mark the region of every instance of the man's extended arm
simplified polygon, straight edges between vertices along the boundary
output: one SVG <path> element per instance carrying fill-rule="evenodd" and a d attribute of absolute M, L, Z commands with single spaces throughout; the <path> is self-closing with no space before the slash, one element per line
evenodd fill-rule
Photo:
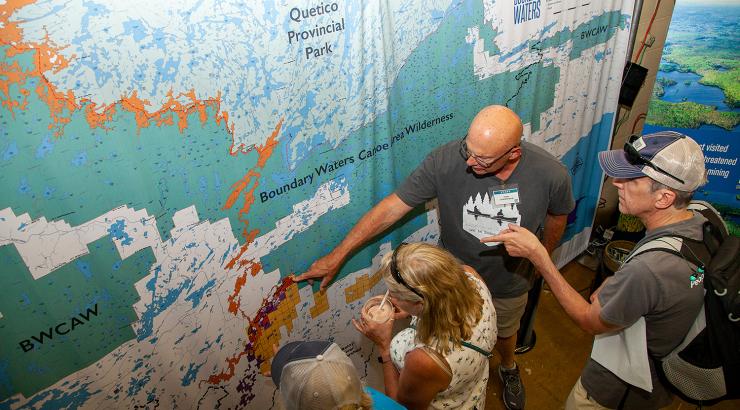
<path fill-rule="evenodd" d="M 591 303 L 585 300 L 565 279 L 555 266 L 549 256 L 539 255 L 538 262 L 533 262 L 548 284 L 552 293 L 571 319 L 582 329 L 588 333 L 594 335 L 616 330 L 620 328 L 602 320 L 600 316 L 601 306 L 597 298 L 591 298 Z"/>
<path fill-rule="evenodd" d="M 295 277 L 295 281 L 322 278 L 320 287 L 322 291 L 326 288 L 350 253 L 364 244 L 369 240 L 382 232 L 399 220 L 413 208 L 405 204 L 394 192 L 382 200 L 364 215 L 351 230 L 337 247 L 320 259 L 316 260 L 305 273 Z"/>
<path fill-rule="evenodd" d="M 503 242 L 508 253 L 513 256 L 524 257 L 530 260 L 546 281 L 555 297 L 571 319 L 582 329 L 590 334 L 598 334 L 616 330 L 620 328 L 604 321 L 600 317 L 601 306 L 597 298 L 592 298 L 592 304 L 587 301 L 567 282 L 554 265 L 547 251 L 536 236 L 524 228 L 516 225 L 509 225 L 509 229 L 493 237 L 483 238 L 481 242 Z"/>

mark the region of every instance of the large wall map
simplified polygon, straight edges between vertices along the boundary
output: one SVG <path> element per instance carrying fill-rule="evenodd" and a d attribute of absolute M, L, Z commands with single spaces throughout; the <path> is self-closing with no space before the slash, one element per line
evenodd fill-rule
<path fill-rule="evenodd" d="M 382 255 L 402 240 L 437 240 L 436 213 L 422 208 L 350 259 L 326 294 L 288 279 L 337 244 L 358 217 L 391 191 L 437 145 L 463 136 L 472 117 L 484 106 L 498 102 L 514 109 L 525 121 L 525 138 L 556 154 L 571 169 L 578 206 L 570 218 L 561 260 L 579 253 L 588 238 L 601 183 L 601 173 L 592 157 L 608 145 L 631 23 L 632 1 L 546 0 L 484 0 L 376 2 L 352 1 L 74 0 L 8 0 L 0 5 L 0 293 L 0 408 L 112 407 L 269 408 L 275 403 L 275 387 L 260 372 L 268 367 L 273 345 L 299 339 L 332 337 L 348 352 L 365 379 L 376 386 L 381 373 L 370 363 L 373 348 L 352 329 L 349 321 L 366 298 L 380 291 L 374 268 Z"/>

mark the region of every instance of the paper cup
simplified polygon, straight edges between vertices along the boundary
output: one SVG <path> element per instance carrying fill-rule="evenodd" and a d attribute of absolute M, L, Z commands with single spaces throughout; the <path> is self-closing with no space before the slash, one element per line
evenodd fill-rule
<path fill-rule="evenodd" d="M 384 295 L 379 295 L 371 298 L 366 302 L 362 309 L 361 314 L 364 320 L 379 323 L 384 323 L 393 318 L 394 308 L 389 299 L 387 299 L 381 310 L 379 309 Z"/>

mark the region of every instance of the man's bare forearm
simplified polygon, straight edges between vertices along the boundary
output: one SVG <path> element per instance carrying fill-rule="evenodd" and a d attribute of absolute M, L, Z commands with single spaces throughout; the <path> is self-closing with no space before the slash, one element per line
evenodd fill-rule
<path fill-rule="evenodd" d="M 368 241 L 377 235 L 383 232 L 409 212 L 412 208 L 407 205 L 395 194 L 391 194 L 385 198 L 364 215 L 350 231 L 336 248 L 330 252 L 336 257 L 340 258 L 343 262 L 350 253 L 362 246 Z"/>
<path fill-rule="evenodd" d="M 321 279 L 320 290 L 325 290 L 336 275 L 350 253 L 359 248 L 369 240 L 384 231 L 412 209 L 407 205 L 395 194 L 391 194 L 366 213 L 355 225 L 340 243 L 333 250 L 323 257 L 315 261 L 305 273 L 292 277 L 295 282 L 306 280 Z"/>
<path fill-rule="evenodd" d="M 539 251 L 532 255 L 531 260 L 535 267 L 544 278 L 556 299 L 568 315 L 580 328 L 588 333 L 593 335 L 611 331 L 618 329 L 618 327 L 608 324 L 600 319 L 600 313 L 601 307 L 597 299 L 591 304 L 569 284 L 559 271 L 543 248 Z"/>
<path fill-rule="evenodd" d="M 543 277 L 548 284 L 552 293 L 571 319 L 581 328 L 591 334 L 597 334 L 615 330 L 619 327 L 603 321 L 600 317 L 601 306 L 598 298 L 594 298 L 592 304 L 585 300 L 565 279 L 554 264 L 547 250 L 536 235 L 524 228 L 517 225 L 509 225 L 508 229 L 497 235 L 481 239 L 481 242 L 503 242 L 508 253 L 514 256 L 527 258 L 531 261 L 534 267 Z"/>

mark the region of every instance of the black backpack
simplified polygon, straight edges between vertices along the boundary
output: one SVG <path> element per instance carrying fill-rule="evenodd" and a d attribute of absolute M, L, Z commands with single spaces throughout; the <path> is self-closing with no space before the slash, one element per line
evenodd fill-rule
<path fill-rule="evenodd" d="M 641 253 L 652 251 L 666 252 L 685 258 L 694 268 L 696 273 L 692 275 L 691 280 L 704 285 L 705 291 L 704 305 L 688 333 L 680 345 L 665 357 L 654 358 L 659 376 L 672 390 L 686 401 L 698 404 L 709 404 L 722 400 L 740 398 L 740 238 L 729 234 L 718 212 L 708 203 L 701 201 L 692 201 L 688 208 L 702 214 L 708 221 L 703 226 L 704 238 L 702 242 L 675 235 L 668 235 L 656 238 L 642 244 L 629 255 L 627 260 Z"/>

